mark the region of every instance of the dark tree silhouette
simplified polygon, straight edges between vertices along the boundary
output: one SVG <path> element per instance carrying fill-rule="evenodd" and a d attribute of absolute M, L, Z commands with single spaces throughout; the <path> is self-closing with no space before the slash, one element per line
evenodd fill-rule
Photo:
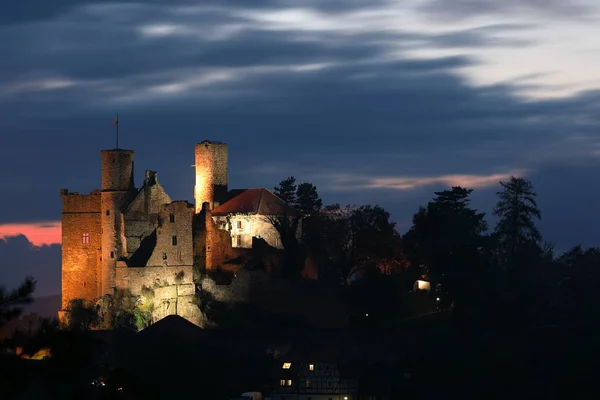
<path fill-rule="evenodd" d="M 541 214 L 536 203 L 536 195 L 530 182 L 523 178 L 511 177 L 507 182 L 500 182 L 503 189 L 497 193 L 499 198 L 498 202 L 493 212 L 499 219 L 494 233 L 497 241 L 497 252 L 500 271 L 498 286 L 503 293 L 504 300 L 511 315 L 523 321 L 530 320 L 530 314 L 534 314 L 533 305 L 537 300 L 534 294 L 534 288 L 540 278 L 535 276 L 536 266 L 541 263 L 543 250 L 541 244 L 541 235 L 535 224 L 535 219 L 541 219 Z"/>
<path fill-rule="evenodd" d="M 416 266 L 427 272 L 428 276 L 434 285 L 442 283 L 452 300 L 466 300 L 473 297 L 473 285 L 481 276 L 485 258 L 485 249 L 489 244 L 489 239 L 485 234 L 487 230 L 487 224 L 484 219 L 485 215 L 470 207 L 470 201 L 469 197 L 473 190 L 460 187 L 453 187 L 452 189 L 440 192 L 435 192 L 436 196 L 426 207 L 420 207 L 419 211 L 413 216 L 413 225 L 403 238 L 412 265 Z"/>
<path fill-rule="evenodd" d="M 86 331 L 98 325 L 99 321 L 99 315 L 95 306 L 87 302 L 83 299 L 72 299 L 67 306 L 68 316 L 66 323 L 66 328 L 71 331 L 78 332 Z"/>
<path fill-rule="evenodd" d="M 319 211 L 322 206 L 322 201 L 318 194 L 317 188 L 312 183 L 302 183 L 297 186 L 295 177 L 291 176 L 283 180 L 274 189 L 275 194 L 287 203 L 288 207 L 283 207 L 279 212 L 266 217 L 279 234 L 285 253 L 283 275 L 290 277 L 298 277 L 303 267 L 304 256 L 302 248 L 298 238 L 298 233 L 303 223 L 315 213 Z"/>
<path fill-rule="evenodd" d="M 296 194 L 298 186 L 297 186 L 295 177 L 290 176 L 279 183 L 274 189 L 274 193 L 288 204 L 293 206 L 296 202 Z"/>
<path fill-rule="evenodd" d="M 500 199 L 492 213 L 499 218 L 495 230 L 496 235 L 500 249 L 500 255 L 505 265 L 513 265 L 519 263 L 519 254 L 529 251 L 533 247 L 538 249 L 541 239 L 541 235 L 535 224 L 534 219 L 541 220 L 541 214 L 536 201 L 536 195 L 533 189 L 531 182 L 521 177 L 517 178 L 511 176 L 507 182 L 499 182 L 504 189 L 496 193 Z"/>
<path fill-rule="evenodd" d="M 374 268 L 381 270 L 382 272 L 392 265 L 396 265 L 398 262 L 395 257 L 397 254 L 396 247 L 400 245 L 400 238 L 395 229 L 395 223 L 390 221 L 390 214 L 383 207 L 376 205 L 366 205 L 354 209 L 349 215 L 349 247 L 348 264 L 345 269 L 345 277 L 347 278 L 356 273 Z"/>
<path fill-rule="evenodd" d="M 9 292 L 4 287 L 0 286 L 0 328 L 9 320 L 22 314 L 24 305 L 30 304 L 33 300 L 32 294 L 35 290 L 36 282 L 32 277 L 26 277 L 22 284 L 17 288 Z"/>
<path fill-rule="evenodd" d="M 600 324 L 600 317 L 598 310 L 598 292 L 600 288 L 600 248 L 591 248 L 584 250 L 579 246 L 575 246 L 556 259 L 557 272 L 552 294 L 556 299 L 555 305 L 563 321 L 572 324 Z"/>
<path fill-rule="evenodd" d="M 400 237 L 395 229 L 395 224 L 389 220 L 390 215 L 383 207 L 368 205 L 357 207 L 347 206 L 342 208 L 339 204 L 332 204 L 313 214 L 304 226 L 304 242 L 310 251 L 317 255 L 319 262 L 319 276 L 346 282 L 361 276 L 368 269 L 377 269 L 386 273 L 390 273 L 402 264 L 402 254 Z"/>
<path fill-rule="evenodd" d="M 351 234 L 349 217 L 352 210 L 350 206 L 342 208 L 339 204 L 333 204 L 325 207 L 317 213 L 313 214 L 308 222 L 303 225 L 303 241 L 306 246 L 319 262 L 319 279 L 337 282 L 346 277 L 346 266 L 349 255 Z"/>
<path fill-rule="evenodd" d="M 302 183 L 297 186 L 296 195 L 296 200 L 292 204 L 305 218 L 320 210 L 322 206 L 322 201 L 318 194 L 317 187 L 310 183 Z"/>

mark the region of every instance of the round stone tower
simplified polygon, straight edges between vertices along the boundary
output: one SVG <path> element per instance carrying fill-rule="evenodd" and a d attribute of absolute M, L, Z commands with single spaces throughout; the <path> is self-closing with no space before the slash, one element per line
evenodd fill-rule
<path fill-rule="evenodd" d="M 211 210 L 219 206 L 226 199 L 228 188 L 228 151 L 227 144 L 205 140 L 195 145 L 195 188 L 194 193 L 196 214 L 201 212 L 203 203 L 208 202 Z"/>
<path fill-rule="evenodd" d="M 124 204 L 135 190 L 134 181 L 134 152 L 130 150 L 114 149 L 101 151 L 102 169 L 101 212 L 102 242 L 102 256 L 100 280 L 101 284 L 101 295 L 113 294 L 116 283 L 116 261 L 125 254 L 124 222 L 121 210 Z"/>

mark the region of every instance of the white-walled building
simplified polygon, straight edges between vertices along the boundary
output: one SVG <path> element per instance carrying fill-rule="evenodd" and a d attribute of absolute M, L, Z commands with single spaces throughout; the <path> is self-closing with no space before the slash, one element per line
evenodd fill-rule
<path fill-rule="evenodd" d="M 249 189 L 230 192 L 236 196 L 212 210 L 212 216 L 218 228 L 229 232 L 232 239 L 232 248 L 252 248 L 252 237 L 258 237 L 264 239 L 269 245 L 279 249 L 283 248 L 279 234 L 269 220 L 269 216 L 292 215 L 293 210 L 280 198 L 266 189 Z M 300 235 L 300 225 L 297 233 Z"/>

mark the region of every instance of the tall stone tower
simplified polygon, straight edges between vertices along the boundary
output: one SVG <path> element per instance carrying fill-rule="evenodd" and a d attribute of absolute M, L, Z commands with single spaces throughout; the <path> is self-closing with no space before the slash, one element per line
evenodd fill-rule
<path fill-rule="evenodd" d="M 101 213 L 102 241 L 101 268 L 100 278 L 101 284 L 100 295 L 112 294 L 116 285 L 116 264 L 118 259 L 126 254 L 126 244 L 124 232 L 124 219 L 121 210 L 126 201 L 135 193 L 134 178 L 134 152 L 130 150 L 115 149 L 115 150 L 101 150 L 102 168 Z"/>
<path fill-rule="evenodd" d="M 228 189 L 228 151 L 227 144 L 219 142 L 204 141 L 195 145 L 195 173 L 196 177 L 194 194 L 195 202 L 195 213 L 201 213 L 203 202 L 208 202 L 211 210 L 219 206 L 223 202 L 226 197 Z"/>

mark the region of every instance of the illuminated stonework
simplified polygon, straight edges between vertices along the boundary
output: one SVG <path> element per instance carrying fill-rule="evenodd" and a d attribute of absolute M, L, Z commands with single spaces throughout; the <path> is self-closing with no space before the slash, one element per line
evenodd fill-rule
<path fill-rule="evenodd" d="M 206 140 L 195 145 L 195 187 L 194 194 L 196 214 L 201 211 L 203 203 L 208 202 L 211 210 L 219 206 L 225 199 L 228 189 L 228 149 L 226 144 L 218 142 L 211 142 Z"/>
<path fill-rule="evenodd" d="M 146 302 L 152 301 L 154 321 L 175 313 L 197 324 L 201 325 L 201 316 L 195 301 L 197 272 L 211 272 L 229 260 L 239 256 L 246 246 L 234 250 L 230 230 L 220 228 L 217 223 L 221 217 L 213 216 L 210 211 L 233 200 L 237 207 L 252 203 L 247 197 L 258 189 L 228 192 L 228 152 L 226 143 L 203 141 L 195 146 L 195 205 L 182 201 L 172 201 L 160 183 L 156 171 L 146 171 L 142 187 L 138 189 L 134 184 L 134 151 L 118 149 L 101 151 L 102 180 L 100 189 L 84 195 L 62 189 L 60 193 L 63 201 L 62 226 L 62 307 L 60 315 L 64 318 L 70 300 L 82 299 L 93 303 L 103 296 L 114 294 L 117 289 L 128 289 Z M 276 233 L 259 213 L 248 217 L 239 216 L 240 221 L 245 218 L 246 233 L 251 236 L 270 237 L 269 243 L 280 248 Z"/>

